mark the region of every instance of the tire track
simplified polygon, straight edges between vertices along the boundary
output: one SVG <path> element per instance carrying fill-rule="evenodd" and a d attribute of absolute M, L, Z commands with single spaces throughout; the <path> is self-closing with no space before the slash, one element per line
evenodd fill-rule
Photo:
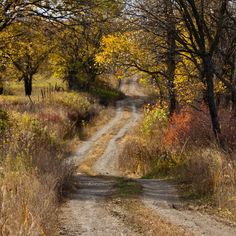
<path fill-rule="evenodd" d="M 110 130 L 114 128 L 114 127 L 122 118 L 124 111 L 124 102 L 122 101 L 118 101 L 117 103 L 116 114 L 114 118 L 106 125 L 100 130 L 95 133 L 91 138 L 83 143 L 79 148 L 75 155 L 72 159 L 72 161 L 74 161 L 76 165 L 78 165 L 86 158 L 86 154 L 91 150 L 98 140 Z"/>
<path fill-rule="evenodd" d="M 96 174 L 99 175 L 122 176 L 122 173 L 119 172 L 118 159 L 119 158 L 113 158 L 118 156 L 119 152 L 119 150 L 117 142 L 126 135 L 126 134 L 137 122 L 140 116 L 137 110 L 136 106 L 133 102 L 132 107 L 132 115 L 130 119 L 128 121 L 119 131 L 109 142 L 106 149 L 104 153 L 97 161 L 94 165 L 93 169 Z"/>

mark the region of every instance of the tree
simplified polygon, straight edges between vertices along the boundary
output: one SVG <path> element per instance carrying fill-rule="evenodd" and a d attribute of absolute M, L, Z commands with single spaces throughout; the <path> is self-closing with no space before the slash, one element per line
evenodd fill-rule
<path fill-rule="evenodd" d="M 64 80 L 67 81 L 69 89 L 84 89 L 88 90 L 95 81 L 97 76 L 101 74 L 102 70 L 96 62 L 95 58 L 100 46 L 101 41 L 103 36 L 108 34 L 114 30 L 115 20 L 120 14 L 122 7 L 118 1 L 109 0 L 109 1 L 100 0 L 93 3 L 91 2 L 90 9 L 79 18 L 73 18 L 72 22 L 76 22 L 76 26 L 64 27 L 58 35 L 58 48 L 57 53 L 54 53 L 55 66 L 60 70 L 59 77 L 63 77 Z M 71 20 L 68 21 L 68 25 L 72 25 Z"/>
<path fill-rule="evenodd" d="M 22 21 L 29 18 L 45 19 L 49 21 L 58 22 L 65 24 L 69 18 L 73 19 L 74 18 L 80 16 L 89 10 L 94 1 L 72 0 L 69 1 L 63 0 L 9 0 L 5 0 L 0 2 L 0 32 L 12 24 L 18 21 Z"/>
<path fill-rule="evenodd" d="M 137 27 L 141 29 L 153 39 L 153 43 L 152 44 L 153 50 L 156 54 L 156 64 L 159 69 L 154 77 L 157 77 L 162 79 L 168 92 L 169 113 L 171 117 L 171 115 L 178 110 L 178 104 L 176 90 L 174 81 L 175 79 L 175 74 L 177 59 L 176 41 L 175 36 L 176 20 L 174 14 L 174 8 L 171 0 L 165 1 L 161 0 L 157 1 L 147 0 L 140 0 L 132 2 L 127 1 L 128 6 L 127 15 L 127 19 L 133 23 Z"/>
<path fill-rule="evenodd" d="M 221 132 L 216 103 L 214 88 L 217 77 L 230 89 L 234 90 L 233 84 L 222 76 L 225 73 L 217 73 L 218 70 L 222 71 L 223 66 L 220 66 L 221 69 L 216 68 L 216 60 L 222 40 L 223 35 L 226 31 L 229 20 L 233 23 L 234 14 L 229 10 L 236 4 L 228 0 L 213 1 L 205 0 L 175 0 L 161 1 L 142 0 L 129 3 L 128 13 L 131 19 L 138 19 L 138 24 L 144 30 L 163 39 L 162 50 L 158 51 L 165 58 L 167 67 L 166 74 L 166 79 L 170 92 L 176 90 L 173 85 L 175 66 L 179 61 L 183 61 L 190 60 L 197 69 L 199 73 L 196 79 L 202 82 L 205 88 L 205 97 L 209 108 L 214 135 L 219 139 Z M 232 40 L 229 44 L 232 48 Z M 228 46 L 227 51 L 231 48 Z M 228 57 L 224 56 L 225 60 Z M 135 22 L 137 24 L 137 20 Z"/>
<path fill-rule="evenodd" d="M 214 87 L 214 81 L 215 75 L 214 68 L 213 57 L 218 48 L 222 33 L 225 26 L 225 20 L 229 1 L 225 0 L 217 1 L 207 1 L 199 0 L 201 1 L 187 0 L 178 0 L 175 1 L 177 12 L 178 10 L 177 16 L 179 20 L 180 27 L 176 31 L 176 39 L 179 44 L 179 52 L 188 52 L 192 60 L 196 62 L 196 67 L 199 68 L 201 79 L 206 86 L 206 98 L 210 113 L 212 123 L 213 131 L 217 139 L 220 137 L 221 131 L 215 98 Z M 195 58 L 200 58 L 200 65 L 198 62 Z"/>
<path fill-rule="evenodd" d="M 8 41 L 5 48 L 2 48 L 5 58 L 9 60 L 18 72 L 18 77 L 19 81 L 24 81 L 25 95 L 30 97 L 32 93 L 32 83 L 33 77 L 38 71 L 43 62 L 46 60 L 53 47 L 51 35 L 46 26 L 40 26 L 36 24 L 37 29 L 28 27 L 25 23 L 15 23 L 10 26 L 8 32 Z M 17 40 L 15 40 L 15 35 L 17 35 Z"/>

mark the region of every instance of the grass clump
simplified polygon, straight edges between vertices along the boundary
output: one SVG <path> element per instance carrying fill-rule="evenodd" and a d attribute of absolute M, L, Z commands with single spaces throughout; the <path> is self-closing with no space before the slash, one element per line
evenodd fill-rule
<path fill-rule="evenodd" d="M 126 179 L 120 178 L 117 182 L 114 187 L 115 187 L 117 196 L 127 198 L 137 196 L 141 194 L 142 192 L 142 185 L 139 183 L 135 181 L 128 179 Z"/>

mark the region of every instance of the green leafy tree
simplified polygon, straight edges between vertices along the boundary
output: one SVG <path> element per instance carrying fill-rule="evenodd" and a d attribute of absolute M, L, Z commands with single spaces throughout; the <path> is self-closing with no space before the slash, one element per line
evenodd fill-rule
<path fill-rule="evenodd" d="M 25 94 L 27 96 L 31 96 L 32 92 L 32 81 L 34 76 L 39 70 L 43 62 L 47 59 L 49 54 L 52 51 L 53 45 L 51 38 L 49 30 L 47 33 L 47 27 L 43 26 L 35 25 L 37 28 L 37 30 L 22 23 L 14 23 L 8 30 L 8 41 L 6 47 L 2 48 L 2 52 L 5 56 L 18 72 L 18 80 L 24 82 Z"/>

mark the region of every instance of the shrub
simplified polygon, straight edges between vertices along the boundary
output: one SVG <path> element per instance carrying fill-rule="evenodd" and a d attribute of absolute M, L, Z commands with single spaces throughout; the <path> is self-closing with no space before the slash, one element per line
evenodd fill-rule
<path fill-rule="evenodd" d="M 165 127 L 165 126 L 167 123 L 167 113 L 165 109 L 157 107 L 159 106 L 157 105 L 152 105 L 148 104 L 144 109 L 144 118 L 143 123 L 141 128 L 144 134 L 148 136 L 158 135 L 156 132 L 160 133 Z"/>
<path fill-rule="evenodd" d="M 50 103 L 55 105 L 64 106 L 72 110 L 74 110 L 81 113 L 87 112 L 90 106 L 90 103 L 86 96 L 82 96 L 82 95 L 75 92 L 61 92 L 53 95 L 52 99 L 48 101 Z"/>
<path fill-rule="evenodd" d="M 90 93 L 101 100 L 100 101 L 101 104 L 106 106 L 124 97 L 124 95 L 120 92 L 116 90 L 105 85 L 99 86 L 92 86 L 90 89 Z"/>
<path fill-rule="evenodd" d="M 215 143 L 215 138 L 212 130 L 210 116 L 206 107 L 202 105 L 199 110 L 194 109 L 190 108 L 183 110 L 179 113 L 175 113 L 171 119 L 163 135 L 164 145 L 172 151 L 179 151 L 183 148 L 194 146 L 207 147 L 213 143 Z M 219 111 L 219 118 L 221 123 L 222 135 L 231 150 L 234 151 L 236 148 L 236 120 L 233 114 L 229 110 L 221 108 Z"/>
<path fill-rule="evenodd" d="M 236 152 L 236 121 L 235 114 L 226 109 L 221 108 L 219 111 L 219 113 L 221 125 L 223 137 L 225 138 L 226 142 L 231 150 L 234 152 Z"/>
<path fill-rule="evenodd" d="M 188 146 L 194 145 L 201 146 L 207 146 L 211 143 L 214 142 L 214 138 L 212 130 L 211 125 L 210 117 L 205 106 L 202 106 L 200 110 L 190 108 L 183 110 L 179 113 L 175 113 L 171 119 L 164 133 L 163 138 L 164 146 L 174 152 L 179 151 Z"/>

